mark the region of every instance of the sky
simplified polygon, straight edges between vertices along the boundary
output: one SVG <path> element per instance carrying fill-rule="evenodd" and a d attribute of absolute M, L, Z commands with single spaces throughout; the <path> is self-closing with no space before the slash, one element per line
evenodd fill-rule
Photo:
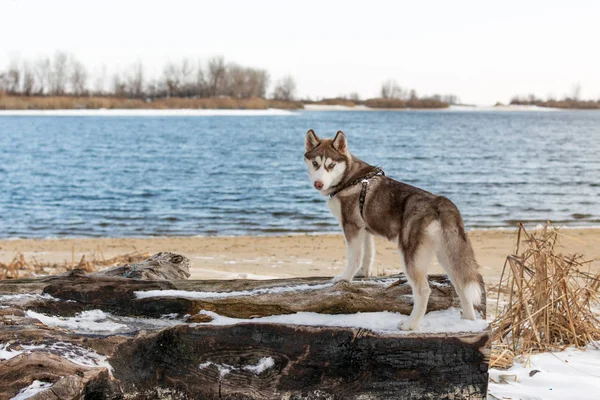
<path fill-rule="evenodd" d="M 498 101 L 508 102 L 513 95 L 533 93 L 540 97 L 569 95 L 576 84 L 580 84 L 582 97 L 600 98 L 600 1 L 453 1 L 311 1 L 156 1 L 122 0 L 118 1 L 0 0 L 0 67 L 5 68 L 11 60 L 51 55 L 58 50 L 68 51 L 84 63 L 92 75 L 97 74 L 105 65 L 109 72 L 126 69 L 138 61 L 143 62 L 151 73 L 158 75 L 166 62 L 184 58 L 203 59 L 222 54 L 227 61 L 268 69 L 272 82 L 289 73 L 295 78 L 299 97 L 331 97 L 357 92 L 362 98 L 377 97 L 382 81 L 393 78 L 403 87 L 416 89 L 419 94 L 457 94 L 467 104 L 493 104 Z"/>

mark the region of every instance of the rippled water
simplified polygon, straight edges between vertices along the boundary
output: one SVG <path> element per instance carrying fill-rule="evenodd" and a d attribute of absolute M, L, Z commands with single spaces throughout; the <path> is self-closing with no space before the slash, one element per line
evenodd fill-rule
<path fill-rule="evenodd" d="M 389 176 L 451 198 L 460 207 L 468 227 L 511 227 L 518 221 L 551 221 L 567 225 L 600 225 L 600 112 L 354 112 L 304 112 L 286 116 L 143 117 L 64 117 L 0 116 L 0 237 L 208 235 L 272 234 L 302 232 L 327 232 L 340 230 L 321 197 L 310 186 L 303 161 L 304 134 L 309 127 L 328 137 L 341 128 L 347 133 L 351 150 L 366 161 L 383 166 Z"/>

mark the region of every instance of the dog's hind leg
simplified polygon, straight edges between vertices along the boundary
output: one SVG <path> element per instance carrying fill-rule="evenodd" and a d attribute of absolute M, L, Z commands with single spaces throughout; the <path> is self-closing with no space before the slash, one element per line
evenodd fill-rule
<path fill-rule="evenodd" d="M 481 304 L 482 290 L 482 280 L 481 276 L 477 271 L 478 266 L 475 260 L 470 242 L 468 240 L 458 237 L 458 235 L 447 234 L 448 237 L 437 253 L 437 257 L 438 261 L 449 277 L 456 291 L 461 303 L 462 309 L 462 318 L 472 320 L 476 319 L 476 315 L 474 305 Z"/>
<path fill-rule="evenodd" d="M 483 280 L 478 271 L 478 266 L 471 243 L 465 230 L 463 221 L 457 208 L 451 201 L 443 197 L 439 197 L 436 205 L 442 228 L 442 238 L 437 253 L 437 257 L 440 264 L 446 271 L 460 299 L 464 319 L 472 320 L 476 318 L 474 306 L 481 304 L 484 290 Z"/>
<path fill-rule="evenodd" d="M 365 236 L 367 233 L 365 229 L 360 229 L 352 226 L 343 227 L 346 241 L 347 251 L 347 266 L 345 271 L 341 274 L 334 277 L 333 280 L 335 282 L 344 280 L 350 282 L 354 278 L 360 267 L 363 259 Z"/>
<path fill-rule="evenodd" d="M 374 260 L 375 252 L 375 247 L 374 238 L 372 234 L 365 232 L 364 237 L 364 244 L 363 255 L 360 267 L 356 276 L 359 277 L 368 277 L 372 275 L 372 269 Z"/>
<path fill-rule="evenodd" d="M 404 257 L 406 276 L 412 290 L 413 298 L 413 309 L 409 318 L 405 321 L 400 323 L 398 327 L 403 330 L 414 330 L 418 328 L 422 319 L 426 312 L 429 298 L 431 291 L 428 281 L 428 269 L 431 263 L 434 253 L 433 243 L 426 241 L 418 246 L 415 251 L 408 254 L 400 254 Z"/>

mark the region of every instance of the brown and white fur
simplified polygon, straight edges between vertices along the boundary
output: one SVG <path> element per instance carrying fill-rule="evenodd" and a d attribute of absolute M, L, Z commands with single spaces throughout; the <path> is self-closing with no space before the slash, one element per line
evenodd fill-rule
<path fill-rule="evenodd" d="M 426 311 L 430 290 L 427 277 L 428 269 L 434 255 L 447 273 L 459 296 L 464 318 L 472 320 L 476 317 L 474 307 L 481 302 L 483 283 L 471 244 L 466 234 L 462 218 L 456 206 L 448 199 L 384 176 L 376 176 L 370 180 L 361 217 L 359 209 L 359 197 L 362 184 L 350 186 L 342 190 L 327 201 L 328 206 L 341 225 L 347 245 L 347 268 L 343 273 L 335 277 L 334 281 L 351 281 L 356 276 L 370 276 L 375 254 L 373 235 L 381 236 L 396 244 L 400 252 L 400 259 L 413 292 L 414 304 L 410 317 L 398 327 L 404 330 L 417 330 Z M 338 131 L 334 139 L 321 139 L 310 129 L 306 135 L 306 152 L 304 156 L 309 175 L 314 187 L 324 196 L 328 196 L 337 189 L 371 172 L 375 167 L 353 156 L 348 150 L 346 137 L 342 131 Z"/>

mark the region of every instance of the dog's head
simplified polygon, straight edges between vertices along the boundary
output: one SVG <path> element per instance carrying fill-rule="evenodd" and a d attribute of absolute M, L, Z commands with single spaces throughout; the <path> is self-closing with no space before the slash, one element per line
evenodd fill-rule
<path fill-rule="evenodd" d="M 348 165 L 349 155 L 346 137 L 342 131 L 338 131 L 336 135 L 333 139 L 320 139 L 312 129 L 307 132 L 305 145 L 306 151 L 304 156 L 309 176 L 313 185 L 322 195 L 326 195 L 328 190 L 341 182 Z"/>

